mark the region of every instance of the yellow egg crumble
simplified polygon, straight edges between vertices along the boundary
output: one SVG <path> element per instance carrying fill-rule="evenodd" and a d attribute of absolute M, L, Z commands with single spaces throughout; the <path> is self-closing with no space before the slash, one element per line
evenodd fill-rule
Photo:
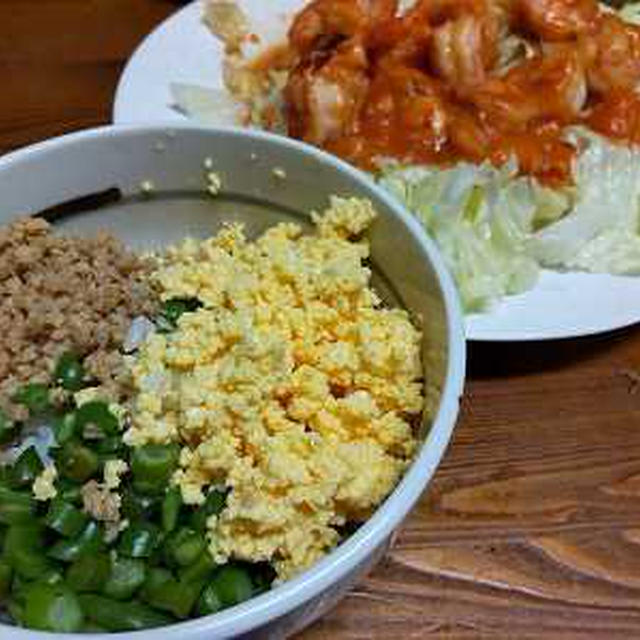
<path fill-rule="evenodd" d="M 124 439 L 130 444 L 181 442 L 180 468 L 173 477 L 187 504 L 202 504 L 209 486 L 229 489 L 225 510 L 208 520 L 210 551 L 219 563 L 231 558 L 272 563 L 282 581 L 317 561 L 339 541 L 338 526 L 367 518 L 392 489 L 410 461 L 417 445 L 410 422 L 421 413 L 424 401 L 420 350 L 421 336 L 404 310 L 385 308 L 369 285 L 371 274 L 365 263 L 370 251 L 364 234 L 376 216 L 368 200 L 334 198 L 323 215 L 315 215 L 316 233 L 307 236 L 296 224 L 278 224 L 251 243 L 240 225 L 231 224 L 204 242 L 188 239 L 159 257 L 153 277 L 164 298 L 197 297 L 204 307 L 182 316 L 174 333 L 149 335 L 131 369 L 137 394 L 130 427 Z"/>

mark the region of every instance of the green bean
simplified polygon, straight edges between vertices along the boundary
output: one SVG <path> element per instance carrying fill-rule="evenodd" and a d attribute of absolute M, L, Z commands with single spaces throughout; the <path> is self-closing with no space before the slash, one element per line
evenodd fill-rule
<path fill-rule="evenodd" d="M 4 486 L 0 485 L 0 524 L 6 524 L 10 525 L 31 522 L 35 508 L 35 503 L 28 494 L 12 490 Z"/>
<path fill-rule="evenodd" d="M 253 583 L 248 573 L 244 568 L 237 565 L 227 564 L 220 568 L 215 574 L 210 584 L 215 589 L 218 596 L 223 607 L 229 607 L 240 603 L 250 598 L 253 594 Z"/>
<path fill-rule="evenodd" d="M 96 400 L 85 403 L 76 410 L 76 419 L 79 430 L 81 434 L 85 428 L 92 426 L 97 428 L 106 436 L 115 435 L 119 433 L 120 427 L 118 419 L 111 411 L 107 402 Z"/>
<path fill-rule="evenodd" d="M 8 596 L 10 592 L 11 588 L 12 576 L 12 570 L 10 566 L 4 561 L 0 561 L 0 602 L 4 602 Z"/>
<path fill-rule="evenodd" d="M 62 474 L 67 478 L 81 483 L 86 481 L 92 477 L 99 469 L 99 460 L 97 455 L 89 448 L 74 440 L 69 440 L 57 454 L 58 465 Z"/>
<path fill-rule="evenodd" d="M 223 606 L 219 596 L 215 585 L 209 584 L 202 592 L 197 605 L 197 613 L 202 616 L 212 614 L 217 612 L 223 608 Z"/>
<path fill-rule="evenodd" d="M 21 453 L 13 464 L 11 470 L 11 481 L 14 486 L 23 488 L 31 486 L 38 475 L 43 471 L 44 467 L 43 463 L 34 446 L 30 446 Z"/>
<path fill-rule="evenodd" d="M 176 486 L 171 486 L 166 493 L 162 505 L 162 526 L 164 531 L 168 533 L 172 532 L 175 528 L 177 524 L 178 518 L 182 504 L 182 496 L 180 488 Z"/>
<path fill-rule="evenodd" d="M 125 530 L 120 539 L 119 548 L 120 553 L 133 558 L 149 558 L 161 540 L 161 534 L 158 527 L 148 522 L 138 522 L 132 524 Z"/>
<path fill-rule="evenodd" d="M 146 573 L 146 566 L 143 560 L 121 557 L 114 554 L 111 559 L 110 573 L 103 590 L 105 595 L 118 600 L 126 600 L 131 598 L 138 589 L 142 586 L 145 581 Z"/>
<path fill-rule="evenodd" d="M 100 592 L 109 577 L 111 570 L 111 561 L 109 556 L 105 553 L 98 553 L 79 557 L 69 568 L 66 574 L 66 581 L 73 590 L 78 593 L 87 592 Z"/>
<path fill-rule="evenodd" d="M 168 625 L 174 622 L 173 618 L 136 601 L 128 602 L 122 602 L 101 596 L 91 595 L 81 595 L 79 599 L 84 612 L 93 622 L 110 631 L 128 631 L 141 630 Z"/>
<path fill-rule="evenodd" d="M 47 526 L 65 537 L 72 537 L 78 534 L 86 525 L 88 521 L 88 516 L 70 503 L 60 498 L 56 498 L 51 501 L 46 517 L 44 521 Z"/>
<path fill-rule="evenodd" d="M 91 519 L 76 537 L 70 539 L 60 540 L 52 546 L 48 553 L 49 556 L 63 562 L 74 562 L 83 555 L 97 553 L 103 545 L 102 537 L 99 525 Z"/>
<path fill-rule="evenodd" d="M 184 527 L 175 532 L 165 543 L 165 556 L 169 564 L 180 567 L 186 567 L 192 565 L 199 557 L 206 547 L 206 540 L 202 534 L 191 529 Z"/>
<path fill-rule="evenodd" d="M 180 571 L 180 578 L 181 582 L 189 583 L 190 582 L 198 582 L 205 580 L 211 576 L 212 572 L 217 566 L 208 550 L 204 550 L 200 555 L 191 565 Z"/>
<path fill-rule="evenodd" d="M 69 412 L 55 417 L 52 425 L 56 443 L 61 446 L 73 439 L 77 430 L 76 416 L 75 412 Z"/>
<path fill-rule="evenodd" d="M 3 552 L 4 560 L 17 574 L 29 580 L 38 579 L 52 568 L 51 563 L 42 551 L 42 539 L 43 531 L 41 526 L 37 524 L 15 525 L 9 528 L 6 535 Z"/>
<path fill-rule="evenodd" d="M 177 465 L 179 456 L 179 446 L 172 444 L 168 445 L 148 444 L 134 449 L 131 459 L 131 467 L 134 483 L 134 488 L 139 492 L 152 495 L 164 492 Z"/>
<path fill-rule="evenodd" d="M 191 527 L 198 531 L 205 531 L 207 527 L 207 520 L 212 515 L 218 515 L 224 508 L 226 504 L 226 493 L 214 489 L 208 493 L 204 504 L 191 514 L 190 521 Z"/>
<path fill-rule="evenodd" d="M 20 388 L 13 398 L 16 403 L 21 404 L 27 408 L 32 416 L 43 413 L 50 407 L 49 394 L 49 389 L 45 384 L 37 383 L 29 383 Z"/>
<path fill-rule="evenodd" d="M 71 391 L 78 391 L 84 386 L 85 378 L 85 371 L 78 357 L 73 352 L 66 352 L 59 358 L 54 371 L 54 380 L 56 384 L 60 385 L 63 389 Z"/>
<path fill-rule="evenodd" d="M 80 630 L 85 620 L 77 596 L 63 583 L 53 585 L 36 583 L 29 588 L 27 592 L 23 616 L 25 625 L 33 629 L 60 632 L 74 632 Z"/>

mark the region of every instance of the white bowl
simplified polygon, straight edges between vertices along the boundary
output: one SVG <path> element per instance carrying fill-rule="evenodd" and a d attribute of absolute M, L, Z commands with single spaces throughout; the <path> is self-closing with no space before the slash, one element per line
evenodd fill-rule
<path fill-rule="evenodd" d="M 251 234 L 284 219 L 306 220 L 309 211 L 323 209 L 332 193 L 371 198 L 380 215 L 370 235 L 375 287 L 391 302 L 405 306 L 424 327 L 423 359 L 432 410 L 423 423 L 424 442 L 415 460 L 394 491 L 360 529 L 325 558 L 299 576 L 247 602 L 217 614 L 158 629 L 118 634 L 118 639 L 145 640 L 200 640 L 236 637 L 282 638 L 297 632 L 327 611 L 384 553 L 395 530 L 420 497 L 436 469 L 453 431 L 464 381 L 465 351 L 462 316 L 455 288 L 438 251 L 411 215 L 360 171 L 319 150 L 285 138 L 245 130 L 172 127 L 110 127 L 82 132 L 47 141 L 0 158 L 0 225 L 21 214 L 41 212 L 65 229 L 84 233 L 105 226 L 136 248 L 156 247 L 188 235 L 210 235 L 223 219 L 244 220 Z M 113 634 L 47 634 L 0 624 L 1 640 L 111 638 Z M 211 168 L 222 178 L 222 193 L 214 198 L 206 194 L 206 175 Z"/>

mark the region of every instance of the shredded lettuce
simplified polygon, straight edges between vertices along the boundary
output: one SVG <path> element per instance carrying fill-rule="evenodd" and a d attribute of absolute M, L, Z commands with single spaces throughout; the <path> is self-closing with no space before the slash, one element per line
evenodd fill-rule
<path fill-rule="evenodd" d="M 576 201 L 570 212 L 560 220 L 538 231 L 530 241 L 531 253 L 541 264 L 554 268 L 578 269 L 593 272 L 605 272 L 617 274 L 631 274 L 640 273 L 640 237 L 638 233 L 640 193 L 640 151 L 633 147 L 613 143 L 584 129 L 574 129 L 569 137 L 583 149 L 574 165 L 574 177 L 576 184 Z"/>
<path fill-rule="evenodd" d="M 540 186 L 533 178 L 517 176 L 513 163 L 500 168 L 462 163 L 450 168 L 389 166 L 381 174 L 379 182 L 407 205 L 438 244 L 457 283 L 466 311 L 482 311 L 504 296 L 524 291 L 534 286 L 541 267 L 621 274 L 640 274 L 640 151 L 614 143 L 585 130 L 573 129 L 568 136 L 582 151 L 574 164 L 574 187 L 561 190 L 553 190 Z"/>
<path fill-rule="evenodd" d="M 538 278 L 539 264 L 529 251 L 529 244 L 538 220 L 557 219 L 569 206 L 569 196 L 540 187 L 532 179 L 515 176 L 515 167 L 513 163 L 497 169 L 489 164 L 477 165 L 461 163 L 451 168 L 421 167 L 388 167 L 380 177 L 381 184 L 402 200 L 421 222 L 440 247 L 447 263 L 456 280 L 464 306 L 467 311 L 479 311 L 506 295 L 521 292 L 533 287 Z"/>
<path fill-rule="evenodd" d="M 223 89 L 208 88 L 193 84 L 181 83 L 171 83 L 170 89 L 175 108 L 188 117 L 203 124 L 212 125 L 234 125 L 238 121 L 240 108 L 237 102 Z"/>

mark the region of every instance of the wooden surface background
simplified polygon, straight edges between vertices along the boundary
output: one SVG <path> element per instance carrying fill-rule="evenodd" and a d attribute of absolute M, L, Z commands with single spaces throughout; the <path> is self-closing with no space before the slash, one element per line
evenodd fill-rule
<path fill-rule="evenodd" d="M 630 330 L 593 338 L 543 344 L 471 345 L 468 384 L 456 436 L 431 487 L 403 528 L 387 560 L 332 613 L 300 636 L 306 640 L 373 638 L 633 638 L 640 637 L 640 374 L 640 330 Z M 109 121 L 113 93 L 123 65 L 141 38 L 181 3 L 166 0 L 0 0 L 0 149 L 1 153 L 43 138 Z"/>

